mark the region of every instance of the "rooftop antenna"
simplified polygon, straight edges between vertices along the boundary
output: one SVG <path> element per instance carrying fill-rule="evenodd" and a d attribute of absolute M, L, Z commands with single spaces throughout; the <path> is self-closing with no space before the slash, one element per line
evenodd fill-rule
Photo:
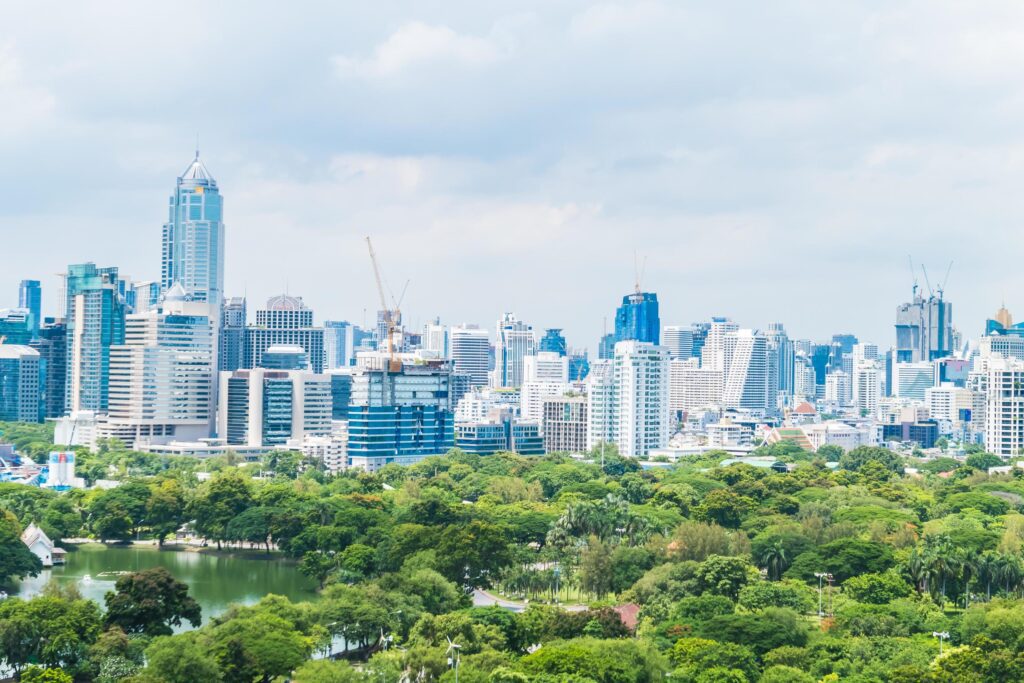
<path fill-rule="evenodd" d="M 196 135 L 195 156 L 196 159 L 198 159 L 200 155 L 199 138 L 199 134 L 197 130 Z"/>
<path fill-rule="evenodd" d="M 912 276 L 912 298 L 916 298 L 917 291 L 918 287 L 918 282 L 916 277 L 916 273 L 912 262 L 912 258 L 908 253 L 908 262 Z"/>

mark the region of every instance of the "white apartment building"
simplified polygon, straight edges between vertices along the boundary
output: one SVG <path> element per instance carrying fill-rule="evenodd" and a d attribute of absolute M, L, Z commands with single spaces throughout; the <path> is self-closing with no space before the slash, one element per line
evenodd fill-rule
<path fill-rule="evenodd" d="M 522 384 L 524 376 L 524 357 L 536 354 L 536 337 L 531 326 L 519 320 L 511 313 L 505 313 L 497 323 L 495 350 L 495 365 L 492 386 L 517 388 Z"/>
<path fill-rule="evenodd" d="M 873 417 L 877 414 L 879 401 L 881 394 L 881 370 L 878 363 L 872 360 L 861 360 L 854 364 L 853 376 L 851 385 L 852 395 L 852 404 L 862 415 Z"/>
<path fill-rule="evenodd" d="M 700 367 L 698 359 L 691 358 L 686 360 L 670 360 L 669 379 L 670 384 L 669 407 L 672 412 L 684 412 L 701 408 L 721 405 L 724 381 L 724 372 Z"/>
<path fill-rule="evenodd" d="M 725 378 L 722 403 L 726 408 L 749 409 L 765 409 L 769 407 L 768 399 L 769 393 L 767 383 L 768 372 L 767 351 L 767 340 L 762 334 L 745 328 L 725 335 L 725 356 L 730 360 Z"/>
<path fill-rule="evenodd" d="M 115 437 L 130 445 L 163 444 L 172 441 L 194 441 L 212 436 L 215 418 L 215 369 L 214 328 L 217 318 L 210 303 L 186 301 L 182 286 L 176 283 L 166 294 L 161 308 L 126 316 L 125 344 L 110 347 L 110 382 L 108 418 L 98 425 L 98 438 Z"/>
<path fill-rule="evenodd" d="M 615 357 L 607 364 L 595 364 L 588 379 L 588 447 L 593 448 L 599 441 L 608 441 L 617 444 L 620 454 L 627 457 L 644 457 L 652 450 L 666 446 L 670 437 L 669 408 L 669 356 L 666 348 L 637 341 L 622 341 L 615 344 Z"/>
<path fill-rule="evenodd" d="M 330 376 L 299 370 L 272 370 L 256 368 L 220 373 L 219 393 L 221 410 L 218 415 L 218 436 L 228 444 L 251 447 L 282 446 L 293 440 L 301 442 L 308 436 L 322 436 L 331 434 L 332 399 Z"/>
<path fill-rule="evenodd" d="M 424 326 L 422 337 L 422 348 L 435 354 L 438 359 L 448 359 L 449 355 L 449 332 L 446 326 L 439 323 L 431 323 Z"/>
<path fill-rule="evenodd" d="M 794 401 L 797 402 L 803 400 L 813 401 L 816 396 L 816 372 L 808 357 L 802 353 L 798 353 L 795 358 L 794 365 Z"/>
<path fill-rule="evenodd" d="M 996 455 L 1007 458 L 1024 454 L 1024 362 L 1016 359 L 997 359 L 989 363 L 987 405 L 985 425 L 985 449 Z"/>
<path fill-rule="evenodd" d="M 666 347 L 669 351 L 671 360 L 686 360 L 692 357 L 693 343 L 693 329 L 689 326 L 670 325 L 663 327 L 661 338 L 662 345 Z"/>
<path fill-rule="evenodd" d="M 925 391 L 935 385 L 935 371 L 933 363 L 928 361 L 920 362 L 896 363 L 893 366 L 892 377 L 893 382 L 892 395 L 901 398 L 907 398 L 921 401 L 925 400 Z"/>
<path fill-rule="evenodd" d="M 865 445 L 872 445 L 871 433 L 867 430 L 858 428 L 839 421 L 826 422 L 804 425 L 801 428 L 811 445 L 815 451 L 825 445 L 835 445 L 846 451 Z"/>
<path fill-rule="evenodd" d="M 925 392 L 925 403 L 928 408 L 931 419 L 949 422 L 955 424 L 960 423 L 962 411 L 973 411 L 975 402 L 974 392 L 964 387 L 957 387 L 951 383 L 944 383 L 939 386 L 928 388 Z"/>
<path fill-rule="evenodd" d="M 570 389 L 568 378 L 568 357 L 554 352 L 540 352 L 535 355 L 526 356 L 523 360 L 524 372 L 524 380 L 520 389 L 520 415 L 522 420 L 542 423 L 544 399 L 561 396 Z"/>
<path fill-rule="evenodd" d="M 701 367 L 727 373 L 731 364 L 731 356 L 732 346 L 727 343 L 727 336 L 739 330 L 738 324 L 730 320 L 723 319 L 712 321 L 702 351 Z"/>
<path fill-rule="evenodd" d="M 836 370 L 826 376 L 824 399 L 826 403 L 834 404 L 838 406 L 847 406 L 851 404 L 852 393 L 851 388 L 851 379 L 849 374 L 842 370 Z"/>

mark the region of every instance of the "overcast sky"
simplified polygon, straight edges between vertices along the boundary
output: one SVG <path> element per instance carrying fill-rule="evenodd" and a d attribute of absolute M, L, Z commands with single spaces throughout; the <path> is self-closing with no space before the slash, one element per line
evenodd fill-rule
<path fill-rule="evenodd" d="M 1002 300 L 1024 318 L 1021 259 L 1024 248 L 1024 2 L 622 2 L 418 2 L 225 3 L 3 3 L 0 12 L 0 307 L 14 305 L 20 278 L 42 278 L 46 312 L 56 312 L 56 274 L 73 261 L 115 265 L 138 280 L 158 278 L 160 231 L 175 178 L 189 164 L 198 132 L 203 157 L 225 196 L 228 295 L 248 294 L 251 309 L 283 290 L 303 296 L 318 318 L 371 319 L 378 303 L 363 237 L 371 234 L 387 280 L 395 290 L 412 280 L 403 307 L 407 323 L 472 321 L 492 329 L 501 311 L 513 311 L 536 327 L 564 326 L 570 345 L 595 347 L 603 322 L 634 284 L 634 250 L 648 260 L 642 286 L 659 294 L 663 324 L 684 323 L 724 314 L 751 328 L 782 320 L 793 337 L 824 338 L 843 331 L 889 346 L 895 308 L 911 291 L 907 254 L 926 265 L 935 288 L 954 259 L 946 290 L 958 328 L 973 336 Z"/>

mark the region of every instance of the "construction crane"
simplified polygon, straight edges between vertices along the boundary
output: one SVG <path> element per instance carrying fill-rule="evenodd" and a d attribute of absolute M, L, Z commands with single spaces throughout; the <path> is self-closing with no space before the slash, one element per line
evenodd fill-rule
<path fill-rule="evenodd" d="M 377 259 L 369 235 L 366 240 L 373 268 L 385 324 L 387 337 L 388 372 L 397 372 L 401 371 L 401 363 L 396 359 L 395 336 L 401 325 L 400 301 L 396 301 L 392 293 L 392 302 L 393 306 L 389 307 L 386 294 Z M 402 299 L 408 286 L 408 281 L 402 291 Z"/>

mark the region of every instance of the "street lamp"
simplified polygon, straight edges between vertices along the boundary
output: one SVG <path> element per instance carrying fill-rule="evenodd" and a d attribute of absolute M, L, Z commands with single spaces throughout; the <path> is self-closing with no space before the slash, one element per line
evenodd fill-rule
<path fill-rule="evenodd" d="M 832 578 L 832 574 L 825 572 L 815 572 L 814 575 L 818 580 L 819 604 L 818 614 L 819 618 L 824 616 L 822 597 L 822 592 L 823 580 L 828 580 L 831 585 Z"/>
<path fill-rule="evenodd" d="M 931 636 L 938 638 L 939 644 L 939 656 L 943 655 L 942 654 L 942 642 L 950 637 L 950 633 L 942 631 L 944 632 L 933 632 Z"/>

